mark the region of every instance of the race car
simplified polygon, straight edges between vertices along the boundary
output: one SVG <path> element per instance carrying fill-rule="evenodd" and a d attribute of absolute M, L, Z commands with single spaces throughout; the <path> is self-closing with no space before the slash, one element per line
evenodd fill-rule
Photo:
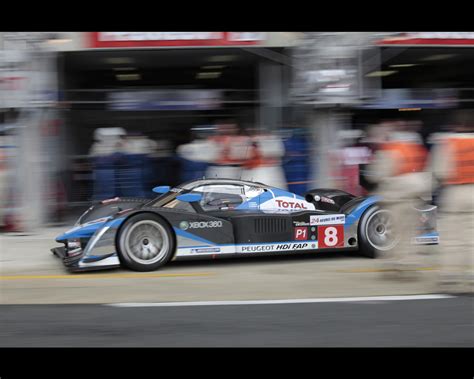
<path fill-rule="evenodd" d="M 55 239 L 63 246 L 50 250 L 62 259 L 65 266 L 72 271 L 81 271 L 123 267 L 138 271 L 154 271 L 172 260 L 307 253 L 344 250 L 353 251 L 372 258 L 392 250 L 400 240 L 391 212 L 383 206 L 383 200 L 376 196 L 358 196 L 336 189 L 312 189 L 302 196 L 261 183 L 231 179 L 201 179 L 187 182 L 177 187 L 159 186 L 152 190 L 159 195 L 154 199 L 136 198 L 116 198 L 105 200 L 93 205 L 81 215 L 74 227 Z M 414 213 L 419 221 L 417 235 L 412 242 L 418 244 L 437 244 L 439 239 L 436 227 L 436 206 L 425 203 L 418 206 Z"/>

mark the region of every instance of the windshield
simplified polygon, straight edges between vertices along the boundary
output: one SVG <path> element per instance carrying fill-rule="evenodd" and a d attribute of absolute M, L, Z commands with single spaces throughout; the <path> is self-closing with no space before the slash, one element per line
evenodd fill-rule
<path fill-rule="evenodd" d="M 266 186 L 264 184 L 226 179 L 222 180 L 206 180 L 193 180 L 182 184 L 178 187 L 174 187 L 167 192 L 150 201 L 143 206 L 148 207 L 180 208 L 179 202 L 173 202 L 179 194 L 188 193 L 192 191 L 203 193 L 206 197 L 210 197 L 216 194 L 222 194 L 225 198 L 226 202 L 229 202 L 231 195 L 239 195 L 238 203 L 235 202 L 236 198 L 230 202 L 236 206 L 247 200 L 260 194 L 264 191 Z M 214 206 L 219 208 L 222 204 L 209 205 Z M 217 201 L 217 199 L 215 199 L 210 202 Z"/>
<path fill-rule="evenodd" d="M 178 188 L 176 187 L 152 200 L 144 205 L 146 207 L 161 207 L 174 200 L 183 190 L 184 189 Z"/>
<path fill-rule="evenodd" d="M 184 192 L 187 193 L 183 188 L 175 187 L 168 192 L 159 196 L 143 206 L 148 207 L 161 207 L 166 208 L 177 209 L 186 211 L 191 212 L 196 212 L 191 204 L 187 202 L 179 201 L 176 197 Z"/>

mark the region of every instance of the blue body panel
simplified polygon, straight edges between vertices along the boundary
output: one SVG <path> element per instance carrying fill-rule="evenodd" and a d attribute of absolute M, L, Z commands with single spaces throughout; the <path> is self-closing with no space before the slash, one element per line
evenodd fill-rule
<path fill-rule="evenodd" d="M 83 225 L 78 226 L 72 229 L 57 237 L 55 241 L 62 243 L 69 239 L 90 238 L 96 231 L 104 226 L 108 221 L 102 221 L 100 222 L 94 222 Z"/>
<path fill-rule="evenodd" d="M 347 213 L 346 218 L 345 227 L 347 227 L 352 226 L 355 222 L 359 222 L 358 221 L 362 215 L 367 209 L 367 208 L 380 201 L 382 197 L 376 196 L 370 196 L 359 204 L 359 205 L 348 214 Z"/>
<path fill-rule="evenodd" d="M 57 237 L 55 241 L 62 243 L 69 239 L 89 238 L 93 236 L 95 232 L 105 226 L 117 226 L 121 224 L 125 218 L 112 219 L 112 217 L 108 217 L 108 218 L 97 220 L 92 221 L 83 225 L 80 225 L 72 229 Z"/>

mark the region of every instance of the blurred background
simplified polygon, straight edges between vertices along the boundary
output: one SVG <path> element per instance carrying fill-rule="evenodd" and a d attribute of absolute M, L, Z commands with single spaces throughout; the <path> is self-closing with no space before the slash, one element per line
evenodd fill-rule
<path fill-rule="evenodd" d="M 389 119 L 408 125 L 420 135 L 426 148 L 430 150 L 435 136 L 447 131 L 457 110 L 471 108 L 474 100 L 474 33 L 466 32 L 330 32 L 0 32 L 0 225 L 4 231 L 30 231 L 45 226 L 72 221 L 93 201 L 120 196 L 153 197 L 151 190 L 156 185 L 175 185 L 194 178 L 218 176 L 255 180 L 303 194 L 308 188 L 335 187 L 360 195 L 372 189 L 363 174 L 364 166 L 370 163 L 383 130 L 383 121 Z"/>

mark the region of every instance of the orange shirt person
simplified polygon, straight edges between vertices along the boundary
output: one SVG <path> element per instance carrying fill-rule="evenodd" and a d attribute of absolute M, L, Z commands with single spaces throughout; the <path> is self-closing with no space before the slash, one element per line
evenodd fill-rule
<path fill-rule="evenodd" d="M 455 121 L 455 132 L 439 140 L 432 150 L 431 168 L 437 185 L 441 185 L 441 192 L 439 206 L 440 256 L 440 287 L 443 292 L 473 292 L 474 241 L 472 237 L 474 233 L 474 110 L 460 110 Z"/>
<path fill-rule="evenodd" d="M 423 171 L 425 167 L 427 159 L 427 149 L 422 144 L 412 141 L 395 141 L 393 142 L 388 142 L 382 146 L 382 150 L 392 152 L 394 155 L 396 161 L 395 166 L 395 171 L 393 174 L 394 176 Z"/>
<path fill-rule="evenodd" d="M 236 179 L 241 176 L 242 166 L 245 161 L 248 142 L 248 138 L 240 134 L 237 124 L 231 120 L 226 120 L 217 124 L 217 135 L 209 138 L 210 145 L 212 145 L 212 160 L 205 176 L 211 178 L 215 177 L 226 178 L 232 178 Z"/>
<path fill-rule="evenodd" d="M 474 135 L 470 138 L 456 137 L 456 136 L 448 138 L 446 142 L 452 155 L 453 165 L 450 175 L 446 177 L 445 182 L 446 185 L 474 184 Z"/>
<path fill-rule="evenodd" d="M 427 198 L 431 195 L 431 189 L 429 177 L 425 169 L 427 158 L 427 152 L 418 133 L 403 122 L 392 122 L 390 130 L 387 134 L 385 140 L 380 142 L 380 146 L 369 169 L 371 180 L 375 180 L 378 185 L 374 193 L 382 197 L 383 207 L 391 212 L 398 239 L 396 247 L 389 253 L 382 256 L 381 265 L 387 269 L 387 275 L 396 275 L 400 278 L 414 276 L 416 272 L 415 268 L 421 264 L 419 257 L 414 248 L 412 242 L 417 226 L 417 221 L 415 209 L 420 197 Z"/>

